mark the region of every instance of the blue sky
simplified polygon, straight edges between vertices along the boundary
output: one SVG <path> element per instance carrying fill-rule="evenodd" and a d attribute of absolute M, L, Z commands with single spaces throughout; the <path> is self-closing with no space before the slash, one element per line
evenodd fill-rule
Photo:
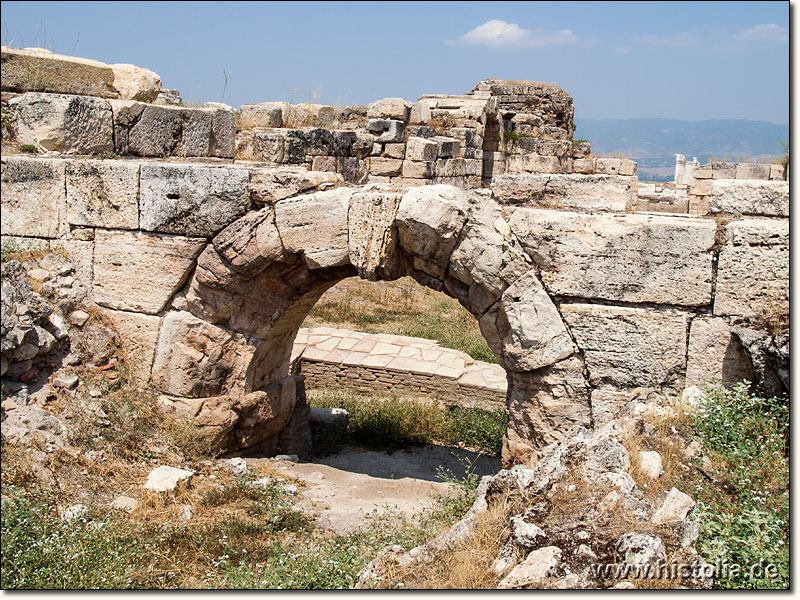
<path fill-rule="evenodd" d="M 2 44 L 16 46 L 43 46 L 59 53 L 142 66 L 161 74 L 164 87 L 179 89 L 184 100 L 221 101 L 237 107 L 244 103 L 274 100 L 305 102 L 312 98 L 325 104 L 365 104 L 382 97 L 399 96 L 414 101 L 423 93 L 463 93 L 484 77 L 555 82 L 574 97 L 577 118 L 612 118 L 747 119 L 789 123 L 789 2 L 370 2 L 350 3 L 282 2 L 278 3 L 220 2 L 2 2 Z"/>

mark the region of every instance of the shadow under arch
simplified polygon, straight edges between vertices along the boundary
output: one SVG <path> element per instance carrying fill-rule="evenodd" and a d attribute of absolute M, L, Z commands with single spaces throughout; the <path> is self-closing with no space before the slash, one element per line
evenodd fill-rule
<path fill-rule="evenodd" d="M 464 191 L 445 185 L 406 188 L 383 183 L 356 188 L 341 188 L 287 199 L 249 213 L 222 230 L 199 256 L 195 271 L 165 317 L 153 367 L 152 381 L 169 399 L 190 413 L 196 426 L 212 431 L 228 449 L 259 447 L 287 451 L 305 444 L 308 430 L 308 412 L 301 379 L 288 374 L 292 344 L 305 317 L 324 292 L 340 280 L 357 275 L 371 281 L 392 280 L 408 274 L 420 284 L 454 297 L 475 317 L 486 340 L 509 379 L 506 405 L 510 420 L 502 448 L 505 465 L 525 461 L 574 425 L 591 426 L 588 386 L 583 361 L 557 309 L 539 279 L 533 260 L 524 252 L 505 219 L 501 208 L 485 190 Z"/>

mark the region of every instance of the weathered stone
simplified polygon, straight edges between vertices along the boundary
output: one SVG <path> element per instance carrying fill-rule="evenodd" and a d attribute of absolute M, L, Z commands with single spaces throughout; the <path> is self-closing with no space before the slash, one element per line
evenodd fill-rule
<path fill-rule="evenodd" d="M 782 331 L 766 331 L 739 324 L 732 327 L 732 332 L 746 351 L 753 366 L 754 380 L 763 391 L 765 397 L 779 397 L 789 394 L 790 357 L 789 346 L 788 313 L 782 317 L 786 320 Z"/>
<path fill-rule="evenodd" d="M 302 255 L 309 269 L 316 269 L 349 264 L 348 245 L 348 227 L 347 220 L 349 202 L 354 189 L 342 188 L 283 200 L 277 203 L 275 208 L 276 224 L 284 245 L 287 251 Z"/>
<path fill-rule="evenodd" d="M 70 389 L 74 387 L 78 384 L 79 380 L 78 376 L 74 374 L 68 373 L 56 373 L 51 382 L 52 387 L 57 389 L 60 388 L 66 389 Z"/>
<path fill-rule="evenodd" d="M 173 236 L 162 236 L 98 230 L 96 234 L 94 257 L 94 293 L 96 302 L 109 308 L 156 314 L 161 311 L 174 293 L 182 286 L 205 243 L 202 239 Z"/>
<path fill-rule="evenodd" d="M 279 201 L 299 194 L 325 190 L 342 185 L 344 182 L 341 176 L 331 172 L 322 172 L 308 171 L 304 168 L 292 167 L 282 167 L 278 169 L 256 169 L 251 171 L 249 187 L 251 199 L 258 204 L 273 204 Z"/>
<path fill-rule="evenodd" d="M 248 213 L 243 217 L 235 221 L 214 238 L 213 243 L 216 249 L 235 270 L 247 277 L 255 276 L 274 261 L 284 257 L 285 253 L 275 222 L 275 211 L 271 205 L 258 211 Z"/>
<path fill-rule="evenodd" d="M 187 486 L 195 472 L 168 466 L 161 466 L 152 470 L 149 474 L 143 489 L 156 492 L 171 492 L 177 489 L 179 485 L 184 484 Z"/>
<path fill-rule="evenodd" d="M 388 143 L 384 145 L 384 154 L 386 157 L 398 159 L 404 159 L 406 152 L 406 144 L 402 143 Z"/>
<path fill-rule="evenodd" d="M 119 95 L 114 86 L 114 72 L 110 66 L 99 61 L 56 54 L 46 50 L 35 48 L 19 49 L 3 46 L 0 52 L 2 63 L 2 90 L 17 92 L 45 92 L 115 98 Z"/>
<path fill-rule="evenodd" d="M 655 565 L 659 563 L 666 563 L 666 551 L 663 543 L 661 539 L 655 536 L 639 533 L 627 533 L 619 537 L 616 544 L 616 550 L 618 557 L 627 565 L 637 568 L 644 568 Z"/>
<path fill-rule="evenodd" d="M 120 98 L 150 103 L 155 102 L 161 90 L 161 79 L 159 75 L 147 69 L 130 64 L 110 64 L 114 76 L 113 87 L 119 92 Z"/>
<path fill-rule="evenodd" d="M 199 398 L 241 392 L 246 386 L 245 374 L 255 347 L 245 337 L 220 327 L 211 325 L 186 312 L 171 312 L 164 318 L 154 359 L 152 381 L 155 386 L 164 393 L 185 398 Z"/>
<path fill-rule="evenodd" d="M 572 356 L 556 364 L 533 372 L 522 372 L 508 371 L 509 384 L 506 404 L 509 417 L 509 424 L 504 437 L 502 455 L 504 466 L 537 459 L 537 453 L 551 443 L 559 441 L 565 433 L 576 426 L 588 427 L 592 424 L 589 403 L 590 389 L 583 375 L 584 363 L 579 357 Z"/>
<path fill-rule="evenodd" d="M 770 164 L 770 169 L 769 180 L 787 180 L 786 174 L 787 166 L 780 164 Z"/>
<path fill-rule="evenodd" d="M 282 110 L 289 103 L 279 102 L 263 102 L 265 103 L 247 104 L 242 105 L 236 119 L 237 126 L 244 129 L 248 129 L 257 127 L 280 128 L 283 123 Z"/>
<path fill-rule="evenodd" d="M 389 143 L 402 142 L 404 135 L 404 124 L 402 120 L 384 119 L 370 119 L 366 125 L 366 130 L 376 136 L 375 141 L 381 143 Z"/>
<path fill-rule="evenodd" d="M 128 513 L 133 512 L 137 508 L 139 504 L 137 500 L 133 498 L 126 496 L 119 496 L 111 503 L 111 507 L 118 510 L 121 510 Z"/>
<path fill-rule="evenodd" d="M 731 315 L 754 318 L 781 313 L 788 315 L 789 285 L 789 221 L 763 218 L 748 218 L 730 223 L 726 228 L 727 241 L 719 256 L 714 304 L 714 315 Z"/>
<path fill-rule="evenodd" d="M 629 208 L 635 196 L 631 178 L 611 175 L 586 175 L 564 174 L 538 175 L 527 174 L 523 175 L 499 175 L 492 179 L 492 196 L 499 202 L 506 204 L 522 204 L 549 207 L 565 207 L 585 209 L 600 209 L 616 211 L 623 211 Z"/>
<path fill-rule="evenodd" d="M 54 238 L 59 234 L 60 211 L 65 202 L 65 161 L 16 157 L 2 157 L 2 219 L 0 223 L 3 235 L 21 235 Z"/>
<path fill-rule="evenodd" d="M 616 175 L 620 175 L 620 169 L 624 160 L 620 158 L 612 158 L 598 157 L 595 161 L 595 171 L 597 174 Z"/>
<path fill-rule="evenodd" d="M 223 469 L 238 477 L 247 474 L 249 469 L 245 460 L 240 457 L 235 457 L 221 461 Z"/>
<path fill-rule="evenodd" d="M 654 524 L 659 524 L 683 521 L 695 506 L 695 501 L 689 496 L 673 487 L 669 491 L 663 502 L 655 512 L 651 519 Z"/>
<path fill-rule="evenodd" d="M 466 197 L 464 192 L 450 186 L 436 185 L 411 189 L 403 195 L 396 218 L 401 248 L 406 251 L 424 260 L 431 275 L 441 277 L 446 273 L 450 255 L 457 242 L 459 235 L 467 217 Z"/>
<path fill-rule="evenodd" d="M 641 471 L 646 475 L 652 479 L 658 478 L 664 471 L 661 455 L 655 451 L 641 451 L 638 457 Z"/>
<path fill-rule="evenodd" d="M 367 161 L 352 157 L 315 156 L 312 163 L 312 170 L 316 171 L 331 172 L 340 174 L 343 180 L 348 183 L 359 185 L 366 183 L 369 178 L 369 172 L 367 166 Z"/>
<path fill-rule="evenodd" d="M 753 381 L 753 372 L 750 360 L 738 340 L 732 333 L 727 321 L 723 318 L 707 317 L 697 317 L 692 320 L 689 337 L 686 374 L 686 386 L 718 382 L 728 384 L 744 380 Z"/>
<path fill-rule="evenodd" d="M 501 340 L 503 363 L 506 369 L 518 371 L 531 371 L 551 365 L 570 356 L 573 352 L 572 340 L 557 309 L 539 281 L 534 271 L 529 271 L 504 292 L 500 304 L 485 314 L 479 321 L 485 336 Z M 493 330 L 497 332 L 493 335 L 488 333 Z"/>
<path fill-rule="evenodd" d="M 248 191 L 249 170 L 233 167 L 206 167 L 189 165 L 143 164 L 141 168 L 140 197 L 140 228 L 145 231 L 201 236 L 213 235 L 248 211 L 251 203 Z"/>
<path fill-rule="evenodd" d="M 512 538 L 515 544 L 530 549 L 536 548 L 546 537 L 545 533 L 541 528 L 534 524 L 526 521 L 521 516 L 513 516 L 510 521 L 512 530 Z"/>
<path fill-rule="evenodd" d="M 434 176 L 436 172 L 436 162 L 432 161 L 418 161 L 404 160 L 402 168 L 402 176 L 407 179 L 428 179 Z"/>
<path fill-rule="evenodd" d="M 608 385 L 618 389 L 641 387 L 683 389 L 683 375 L 685 367 L 686 339 L 688 319 L 687 314 L 671 310 L 657 311 L 649 309 L 581 304 L 562 304 L 559 309 L 584 357 L 589 374 L 589 381 L 594 386 Z"/>
<path fill-rule="evenodd" d="M 137 229 L 139 217 L 138 195 L 139 187 L 139 163 L 93 160 L 95 161 L 71 161 L 67 163 L 66 174 L 66 221 L 72 225 L 85 225 L 95 227 L 126 229 Z"/>
<path fill-rule="evenodd" d="M 632 302 L 651 302 L 693 306 L 709 304 L 711 298 L 712 259 L 716 230 L 715 222 L 709 220 L 647 215 L 594 215 L 530 208 L 515 209 L 509 221 L 511 229 L 540 268 L 542 282 L 551 294 Z"/>
<path fill-rule="evenodd" d="M 367 112 L 367 119 L 391 119 L 401 121 L 405 123 L 409 122 L 412 104 L 400 98 L 387 98 L 377 101 L 369 105 Z"/>
<path fill-rule="evenodd" d="M 789 217 L 789 183 L 784 181 L 746 181 L 722 179 L 712 181 L 711 185 L 709 209 L 711 213 L 736 213 L 748 215 L 779 216 Z"/>
<path fill-rule="evenodd" d="M 764 180 L 769 179 L 770 171 L 770 164 L 744 163 L 737 163 L 736 166 L 735 179 L 740 180 Z"/>
<path fill-rule="evenodd" d="M 127 359 L 135 367 L 132 371 L 135 378 L 141 381 L 149 380 L 150 372 L 157 343 L 161 321 L 160 317 L 129 312 L 106 310 L 103 315 L 110 321 L 115 331 L 119 336 L 126 353 Z"/>
<path fill-rule="evenodd" d="M 512 570 L 498 585 L 498 589 L 521 589 L 535 587 L 541 587 L 547 580 L 558 576 L 562 552 L 558 547 L 548 546 L 531 552 L 526 559 Z"/>
<path fill-rule="evenodd" d="M 15 107 L 17 112 L 17 136 L 20 144 L 32 144 L 50 151 L 56 151 L 61 153 L 82 154 L 109 152 L 114 150 L 114 134 L 112 110 L 108 102 L 95 97 L 37 93 L 27 93 L 11 100 L 9 104 Z"/>
<path fill-rule="evenodd" d="M 400 159 L 374 157 L 369 160 L 369 171 L 371 175 L 380 176 L 398 176 L 402 173 L 403 165 L 403 161 Z"/>
<path fill-rule="evenodd" d="M 431 140 L 437 143 L 438 148 L 438 152 L 437 154 L 438 158 L 453 158 L 458 156 L 460 152 L 460 142 L 458 139 L 444 136 L 434 136 Z"/>
<path fill-rule="evenodd" d="M 398 235 L 395 220 L 400 203 L 403 196 L 403 191 L 389 186 L 369 186 L 360 191 L 354 193 L 350 199 L 347 218 L 348 232 L 349 262 L 358 269 L 360 277 L 370 280 L 393 280 L 405 274 L 405 265 L 398 247 Z"/>

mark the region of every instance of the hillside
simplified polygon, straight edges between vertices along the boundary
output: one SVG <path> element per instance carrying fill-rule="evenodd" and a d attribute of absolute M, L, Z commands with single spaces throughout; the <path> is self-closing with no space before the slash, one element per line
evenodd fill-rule
<path fill-rule="evenodd" d="M 674 172 L 674 154 L 682 153 L 689 159 L 696 156 L 702 164 L 712 158 L 769 158 L 783 154 L 781 142 L 789 139 L 789 126 L 759 121 L 743 120 L 711 120 L 696 122 L 668 119 L 576 119 L 575 139 L 589 139 L 592 143 L 592 152 L 596 154 L 623 154 L 638 161 L 640 178 L 658 180 L 671 179 Z"/>

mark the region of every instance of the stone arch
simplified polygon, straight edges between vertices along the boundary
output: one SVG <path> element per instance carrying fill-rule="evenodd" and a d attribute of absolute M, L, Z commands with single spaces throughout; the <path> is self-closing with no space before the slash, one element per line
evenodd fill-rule
<path fill-rule="evenodd" d="M 511 231 L 501 208 L 486 191 L 464 191 L 445 185 L 405 188 L 387 184 L 377 184 L 356 188 L 340 188 L 283 200 L 243 216 L 217 234 L 200 255 L 193 275 L 171 304 L 174 308 L 165 317 L 153 366 L 152 382 L 173 402 L 189 411 L 196 425 L 210 429 L 231 449 L 261 446 L 267 451 L 290 446 L 303 436 L 305 401 L 301 381 L 288 372 L 292 343 L 307 313 L 326 290 L 342 279 L 356 275 L 368 280 L 392 280 L 408 274 L 421 284 L 454 297 L 477 318 L 483 334 L 508 376 L 507 405 L 510 419 L 503 452 L 506 463 L 523 460 L 575 424 L 590 426 L 589 391 L 582 359 L 557 308 L 542 285 L 535 266 Z M 540 394 L 559 387 L 563 393 Z"/>

